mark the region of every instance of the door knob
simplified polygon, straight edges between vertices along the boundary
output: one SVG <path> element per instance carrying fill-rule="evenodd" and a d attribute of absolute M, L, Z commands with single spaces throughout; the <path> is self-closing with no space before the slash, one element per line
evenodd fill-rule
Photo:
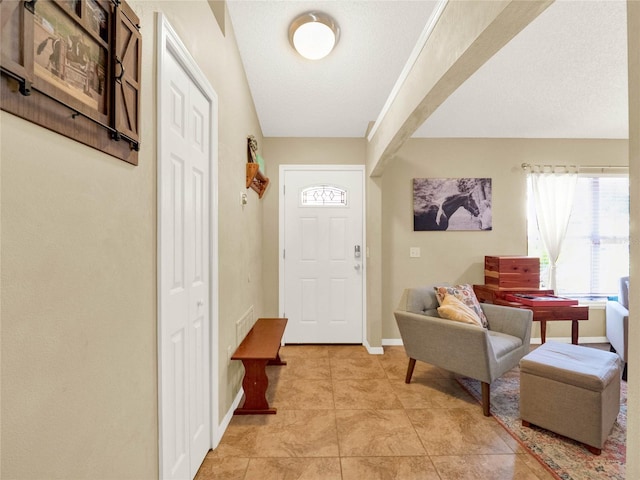
<path fill-rule="evenodd" d="M 361 266 L 360 264 L 355 264 L 354 267 L 356 270 L 360 270 Z"/>

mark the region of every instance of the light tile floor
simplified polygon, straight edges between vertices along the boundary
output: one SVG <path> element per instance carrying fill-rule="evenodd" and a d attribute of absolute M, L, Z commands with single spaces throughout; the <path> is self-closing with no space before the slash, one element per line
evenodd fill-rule
<path fill-rule="evenodd" d="M 330 480 L 452 480 L 456 479 L 527 480 L 546 480 L 554 478 L 532 457 L 491 417 L 483 417 L 480 404 L 462 388 L 451 373 L 417 361 L 411 385 L 404 384 L 408 359 L 402 347 L 385 347 L 385 355 L 369 355 L 363 346 L 284 346 L 280 355 L 289 365 L 268 367 L 269 387 L 267 395 L 269 404 L 278 408 L 277 415 L 234 416 L 218 447 L 209 452 L 195 480 L 269 480 L 273 479 Z"/>

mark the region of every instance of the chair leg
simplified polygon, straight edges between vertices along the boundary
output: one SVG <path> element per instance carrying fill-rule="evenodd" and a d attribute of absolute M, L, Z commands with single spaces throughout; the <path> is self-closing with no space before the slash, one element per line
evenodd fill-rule
<path fill-rule="evenodd" d="M 409 357 L 409 361 L 405 380 L 405 383 L 409 384 L 413 373 L 416 361 L 415 359 Z"/>
<path fill-rule="evenodd" d="M 490 384 L 485 382 L 481 382 L 482 404 L 483 412 L 484 416 L 490 416 Z"/>

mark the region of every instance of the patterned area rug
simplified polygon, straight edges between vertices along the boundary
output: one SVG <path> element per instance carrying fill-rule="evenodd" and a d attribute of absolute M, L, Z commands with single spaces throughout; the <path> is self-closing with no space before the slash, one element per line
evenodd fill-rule
<path fill-rule="evenodd" d="M 626 449 L 627 389 L 627 382 L 621 381 L 621 405 L 617 420 L 600 456 L 591 454 L 583 445 L 570 439 L 536 427 L 530 428 L 522 427 L 519 412 L 519 369 L 516 368 L 491 384 L 491 412 L 498 422 L 554 475 L 563 480 L 599 480 L 606 479 L 625 480 Z M 462 377 L 457 381 L 475 398 L 480 401 L 481 397 L 479 381 Z"/>

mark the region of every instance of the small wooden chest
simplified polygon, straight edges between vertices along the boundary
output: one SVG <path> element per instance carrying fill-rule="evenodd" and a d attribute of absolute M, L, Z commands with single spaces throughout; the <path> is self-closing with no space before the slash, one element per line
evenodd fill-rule
<path fill-rule="evenodd" d="M 486 286 L 493 286 L 503 289 L 539 289 L 540 281 L 540 260 L 536 257 L 514 256 L 485 256 L 485 268 L 484 273 Z"/>

